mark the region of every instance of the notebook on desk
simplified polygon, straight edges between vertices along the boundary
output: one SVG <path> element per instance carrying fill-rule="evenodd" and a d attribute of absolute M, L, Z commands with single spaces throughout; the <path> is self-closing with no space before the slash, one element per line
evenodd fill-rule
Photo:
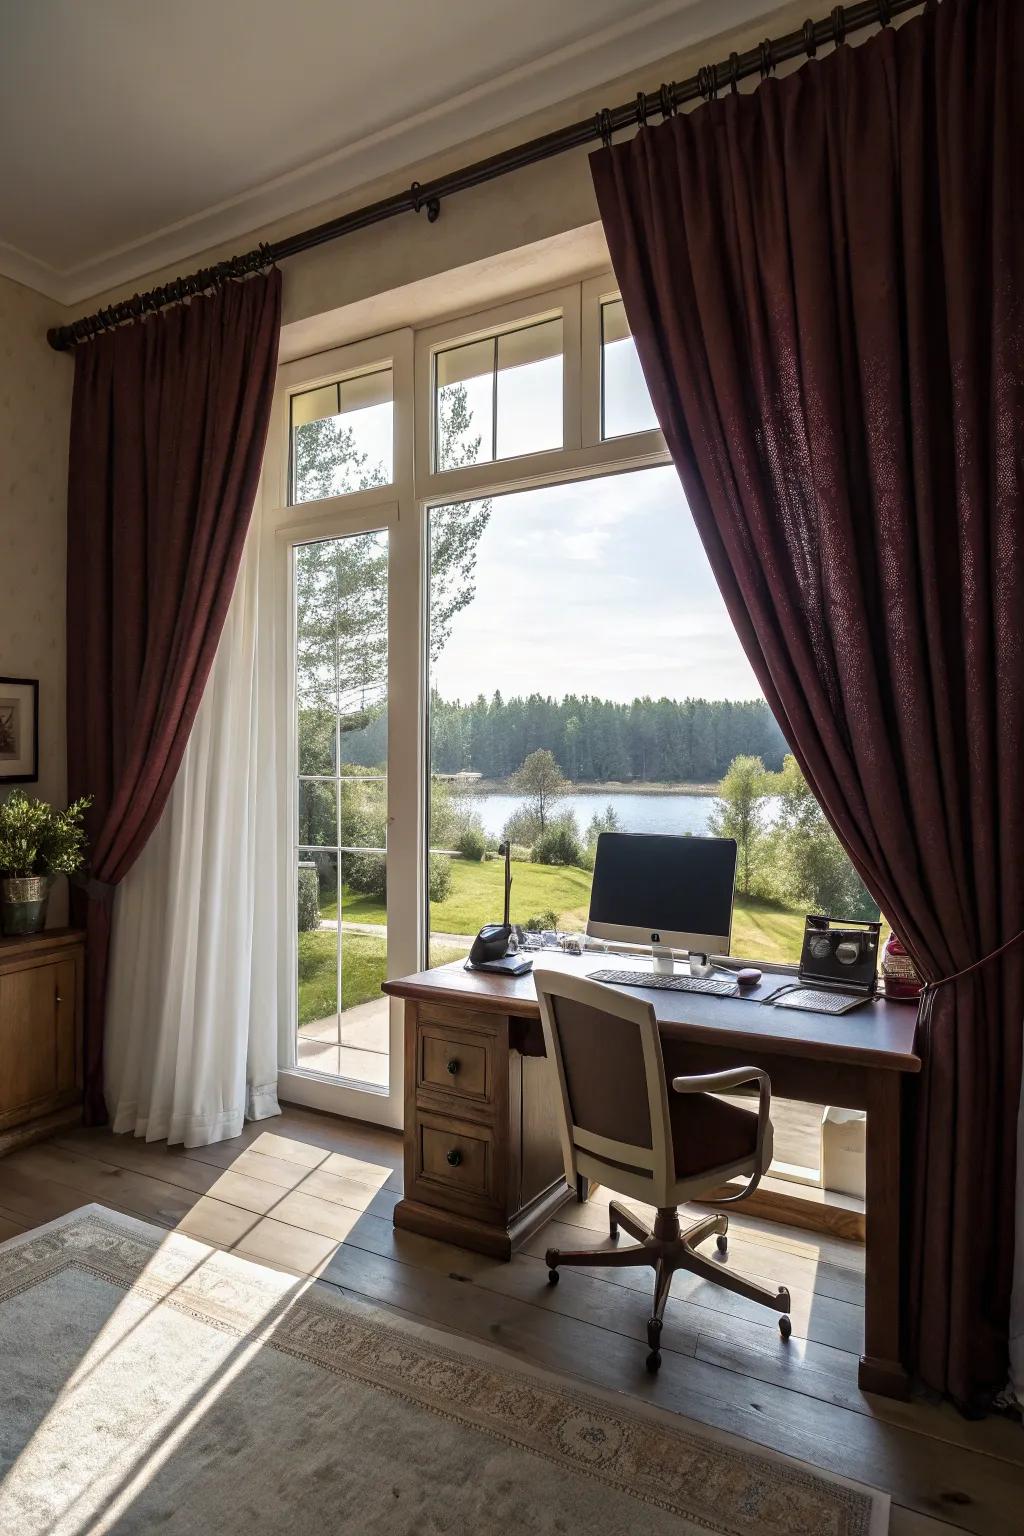
<path fill-rule="evenodd" d="M 872 1000 L 873 994 L 852 994 L 796 985 L 792 990 L 785 991 L 781 996 L 777 994 L 763 1000 L 775 1007 L 835 1015 L 844 1014 Z"/>

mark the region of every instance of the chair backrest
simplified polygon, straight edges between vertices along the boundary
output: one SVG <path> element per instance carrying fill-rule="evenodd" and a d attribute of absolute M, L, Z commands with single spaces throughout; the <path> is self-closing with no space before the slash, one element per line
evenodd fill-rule
<path fill-rule="evenodd" d="M 656 1016 L 651 1003 L 581 977 L 535 966 L 534 973 L 547 1054 L 557 1076 L 561 1114 L 560 1131 L 567 1179 L 572 1184 L 580 1173 L 619 1192 L 658 1206 L 673 1204 L 674 1162 L 666 1077 Z"/>

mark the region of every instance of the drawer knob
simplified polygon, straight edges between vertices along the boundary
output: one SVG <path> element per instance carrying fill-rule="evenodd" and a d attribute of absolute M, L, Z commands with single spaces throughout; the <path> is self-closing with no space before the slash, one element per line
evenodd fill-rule
<path fill-rule="evenodd" d="M 447 1152 L 446 1157 L 448 1164 L 454 1167 L 458 1167 L 462 1161 L 462 1154 L 456 1147 Z"/>
<path fill-rule="evenodd" d="M 448 1059 L 447 1064 L 447 1072 L 452 1075 L 457 1075 L 460 1069 L 460 1061 L 456 1058 L 453 1057 Z"/>

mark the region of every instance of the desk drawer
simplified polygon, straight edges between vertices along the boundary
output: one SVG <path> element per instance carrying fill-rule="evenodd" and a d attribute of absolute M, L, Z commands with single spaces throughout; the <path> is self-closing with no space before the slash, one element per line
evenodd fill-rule
<path fill-rule="evenodd" d="M 419 1138 L 418 1155 L 419 1175 L 423 1180 L 444 1186 L 467 1196 L 494 1199 L 494 1148 L 492 1134 L 486 1127 L 458 1128 L 436 1124 L 426 1124 L 421 1121 L 418 1126 Z"/>
<path fill-rule="evenodd" d="M 476 1037 L 444 1025 L 421 1022 L 418 1029 L 417 1046 L 417 1082 L 419 1086 L 485 1104 L 491 1103 L 493 1095 L 493 1041 L 484 1037 Z"/>

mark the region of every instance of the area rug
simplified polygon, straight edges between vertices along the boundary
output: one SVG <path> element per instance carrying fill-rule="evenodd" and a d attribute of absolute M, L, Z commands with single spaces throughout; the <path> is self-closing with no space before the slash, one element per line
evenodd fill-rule
<path fill-rule="evenodd" d="M 697 1531 L 752 1536 L 879 1536 L 888 1526 L 888 1498 L 623 1396 L 524 1366 L 505 1354 L 350 1299 L 332 1286 L 293 1277 L 94 1205 L 0 1245 L 0 1531 L 26 1536 L 96 1536 L 106 1532 L 254 1536 L 331 1533 L 493 1536 L 519 1532 L 580 1536 L 689 1536 Z"/>

